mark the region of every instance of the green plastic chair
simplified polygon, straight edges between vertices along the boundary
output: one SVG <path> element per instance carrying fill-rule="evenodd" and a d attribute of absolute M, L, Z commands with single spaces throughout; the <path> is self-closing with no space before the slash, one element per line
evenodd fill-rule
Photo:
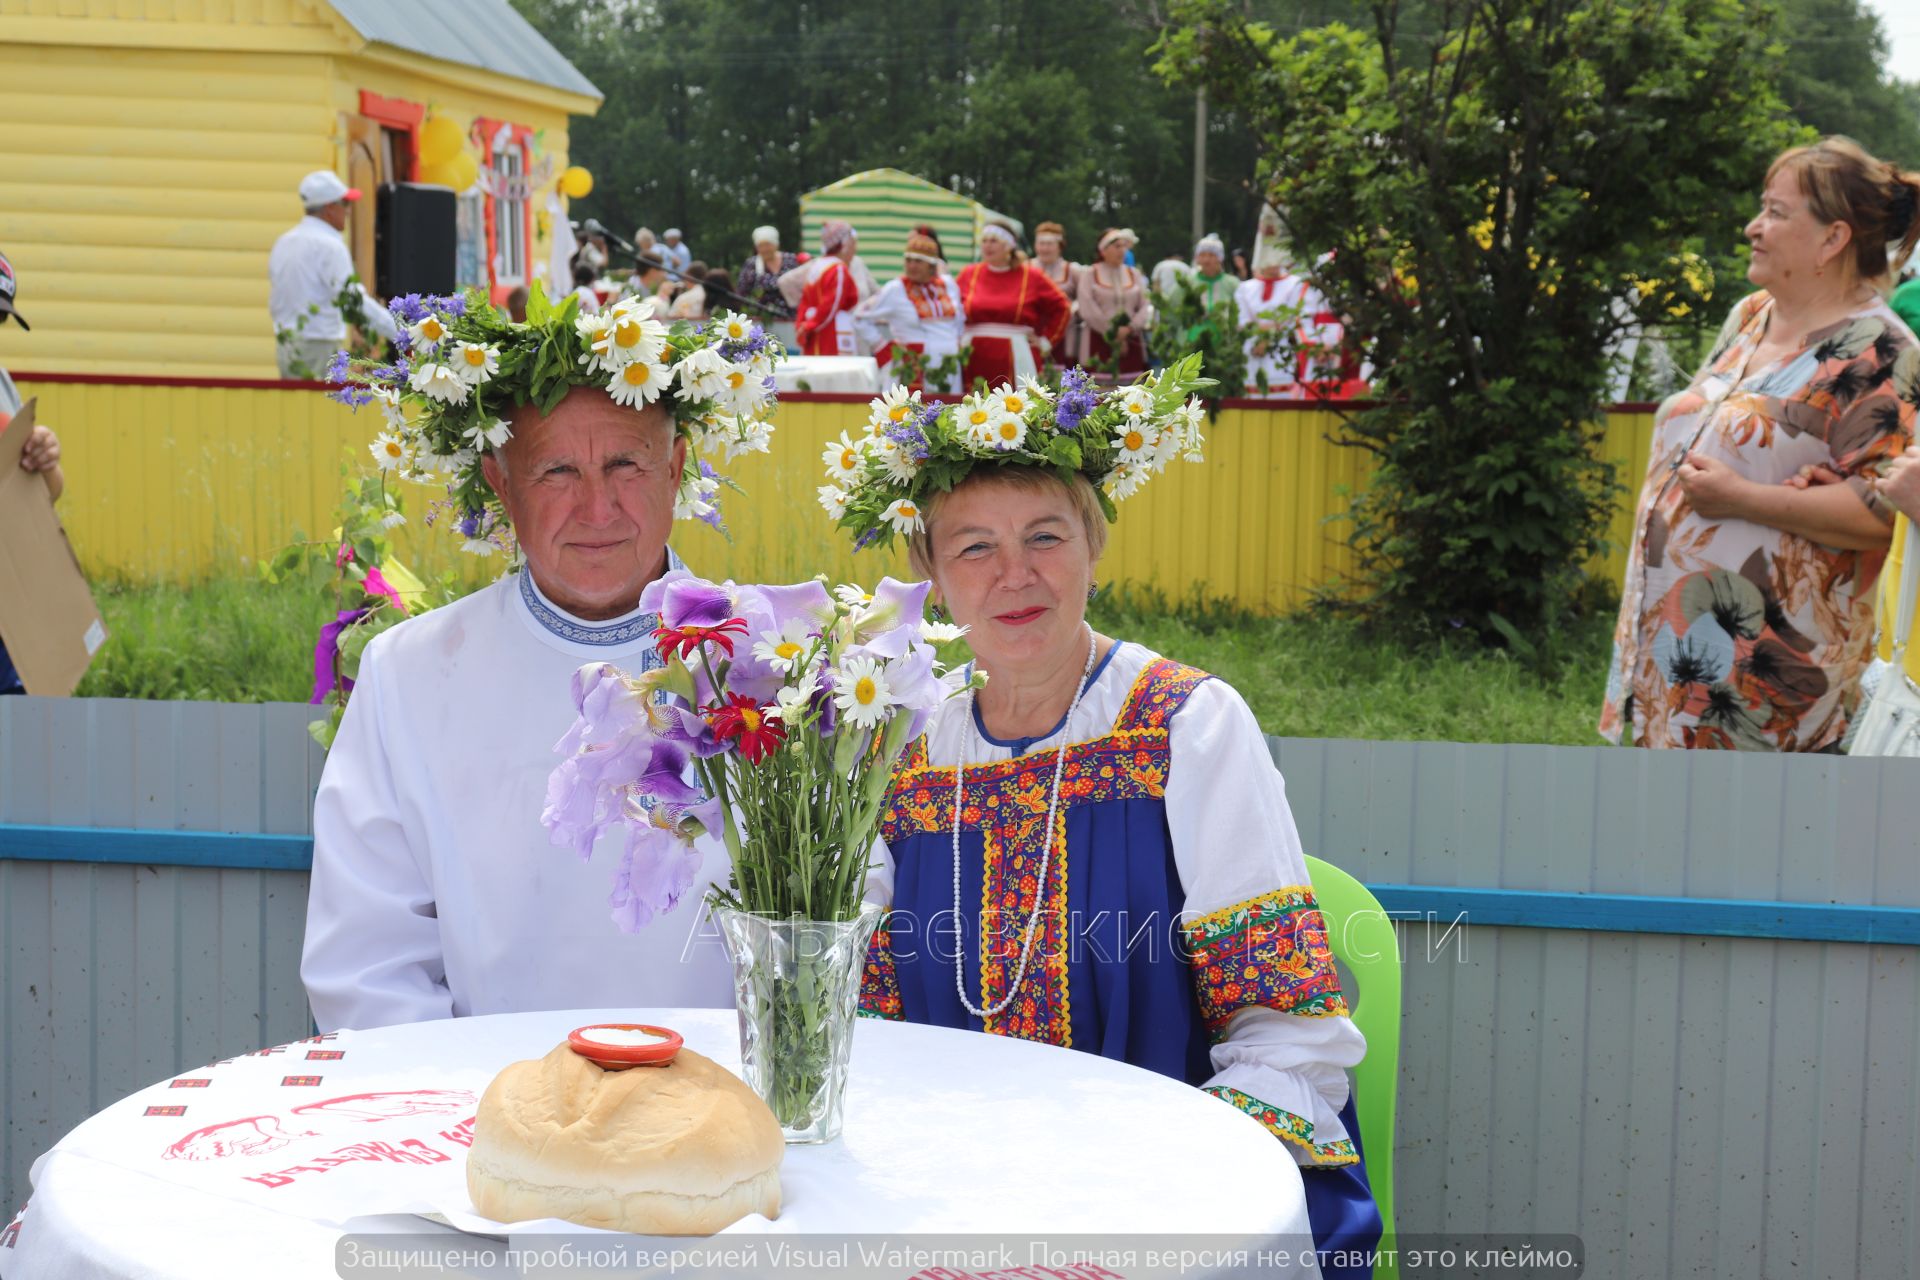
<path fill-rule="evenodd" d="M 1394 925 L 1371 892 L 1353 876 L 1323 860 L 1308 855 L 1306 861 L 1319 908 L 1326 923 L 1331 950 L 1358 983 L 1359 993 L 1347 992 L 1353 1021 L 1367 1039 L 1367 1054 L 1352 1073 L 1358 1097 L 1357 1113 L 1368 1175 L 1383 1225 L 1382 1248 L 1391 1247 L 1395 1237 L 1393 1170 L 1401 1012 L 1401 965 Z M 1398 1266 L 1384 1262 L 1373 1271 L 1377 1280 L 1398 1280 Z"/>

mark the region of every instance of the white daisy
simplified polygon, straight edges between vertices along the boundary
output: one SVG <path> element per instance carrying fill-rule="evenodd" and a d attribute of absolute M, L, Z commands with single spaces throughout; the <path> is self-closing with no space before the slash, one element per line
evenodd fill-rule
<path fill-rule="evenodd" d="M 414 367 L 408 382 L 415 390 L 435 399 L 454 404 L 464 403 L 468 397 L 469 386 L 451 365 L 427 362 Z"/>
<path fill-rule="evenodd" d="M 734 414 L 750 416 L 764 408 L 770 396 L 763 379 L 754 377 L 750 367 L 745 363 L 730 362 L 722 379 L 723 383 L 720 400 Z"/>
<path fill-rule="evenodd" d="M 843 432 L 838 441 L 830 442 L 821 455 L 828 479 L 842 486 L 848 486 L 857 481 L 864 468 L 865 452 Z"/>
<path fill-rule="evenodd" d="M 729 343 L 745 343 L 751 339 L 752 321 L 746 317 L 730 312 L 723 312 L 715 316 L 711 324 L 711 331 L 723 341 Z"/>
<path fill-rule="evenodd" d="M 650 308 L 643 312 L 636 309 L 617 310 L 609 317 L 604 335 L 596 336 L 595 353 L 619 367 L 637 359 L 656 363 L 660 360 L 668 335 L 668 327 L 653 319 Z"/>
<path fill-rule="evenodd" d="M 656 363 L 636 360 L 614 372 L 608 384 L 608 392 L 616 403 L 629 407 L 639 408 L 656 401 L 665 390 L 670 376 L 669 369 Z"/>
<path fill-rule="evenodd" d="M 460 342 L 454 345 L 448 356 L 448 362 L 468 385 L 475 386 L 485 383 L 499 370 L 499 352 L 497 346 Z"/>
<path fill-rule="evenodd" d="M 922 624 L 921 631 L 924 639 L 933 644 L 945 644 L 958 640 L 968 632 L 968 627 L 948 622 L 930 621 Z"/>
<path fill-rule="evenodd" d="M 411 454 L 406 445 L 399 437 L 387 432 L 381 432 L 369 446 L 374 459 L 381 470 L 392 470 L 409 462 Z"/>
<path fill-rule="evenodd" d="M 1021 378 L 1021 390 L 1034 402 L 1046 404 L 1052 404 L 1055 398 L 1053 392 L 1035 378 L 1030 376 Z"/>
<path fill-rule="evenodd" d="M 819 487 L 818 498 L 821 505 L 831 519 L 837 521 L 844 517 L 849 496 L 846 491 L 831 485 Z"/>
<path fill-rule="evenodd" d="M 834 588 L 833 593 L 841 605 L 854 610 L 862 610 L 872 602 L 872 595 L 857 585 L 843 584 Z"/>
<path fill-rule="evenodd" d="M 884 519 L 900 534 L 912 534 L 924 528 L 921 509 L 917 504 L 907 499 L 899 499 L 888 506 L 882 514 Z"/>
<path fill-rule="evenodd" d="M 811 712 L 809 704 L 817 688 L 818 668 L 803 673 L 797 684 L 780 688 L 775 694 L 776 704 L 781 720 L 791 729 L 800 725 Z"/>
<path fill-rule="evenodd" d="M 702 519 L 712 516 L 717 509 L 710 500 L 720 488 L 718 480 L 696 473 L 692 467 L 684 472 L 680 489 L 675 499 L 674 514 L 676 519 Z"/>
<path fill-rule="evenodd" d="M 920 470 L 920 464 L 896 441 L 882 437 L 877 438 L 878 454 L 888 479 L 903 486 L 910 486 Z"/>
<path fill-rule="evenodd" d="M 448 338 L 449 332 L 444 323 L 436 316 L 430 313 L 408 329 L 410 344 L 416 351 L 424 350 L 431 351 Z"/>
<path fill-rule="evenodd" d="M 1124 465 L 1141 465 L 1151 457 L 1161 434 L 1151 423 L 1137 420 L 1130 420 L 1115 429 L 1112 444 L 1119 452 L 1119 460 Z"/>
<path fill-rule="evenodd" d="M 956 421 L 969 443 L 981 450 L 994 449 L 995 423 L 996 414 L 991 400 L 978 397 L 969 397 L 959 405 L 956 415 Z"/>
<path fill-rule="evenodd" d="M 727 360 L 712 348 L 701 348 L 686 355 L 673 366 L 678 383 L 686 398 L 693 400 L 709 400 L 718 398 L 728 389 L 727 376 L 731 366 Z"/>
<path fill-rule="evenodd" d="M 910 392 L 905 386 L 897 386 L 871 402 L 868 432 L 877 434 L 906 420 L 920 405 L 919 392 Z"/>
<path fill-rule="evenodd" d="M 1002 452 L 1018 449 L 1024 444 L 1027 434 L 1025 419 L 1003 412 L 995 415 L 991 428 L 990 447 Z"/>
<path fill-rule="evenodd" d="M 490 426 L 483 423 L 472 426 L 464 433 L 464 437 L 475 452 L 500 448 L 510 440 L 512 435 L 510 424 L 503 420 L 495 419 Z"/>
<path fill-rule="evenodd" d="M 1204 404 L 1196 397 L 1192 397 L 1175 413 L 1180 425 L 1181 446 L 1185 460 L 1191 462 L 1199 462 L 1203 460 L 1202 450 L 1205 442 L 1201 427 L 1205 414 Z"/>
<path fill-rule="evenodd" d="M 1132 418 L 1145 418 L 1151 414 L 1153 403 L 1151 394 L 1146 388 L 1139 386 L 1125 388 L 1114 394 L 1112 400 L 1118 403 L 1123 413 Z"/>
<path fill-rule="evenodd" d="M 1138 489 L 1146 477 L 1143 469 L 1123 464 L 1114 468 L 1107 476 L 1103 486 L 1110 497 L 1117 501 L 1123 500 L 1133 495 Z"/>
<path fill-rule="evenodd" d="M 805 657 L 814 640 L 806 620 L 790 620 L 780 631 L 763 631 L 758 642 L 754 645 L 753 654 L 782 675 L 791 674 Z"/>
<path fill-rule="evenodd" d="M 389 427 L 395 430 L 404 430 L 407 425 L 400 392 L 395 388 L 377 387 L 372 389 L 374 400 L 379 404 L 382 415 Z"/>
<path fill-rule="evenodd" d="M 462 542 L 461 551 L 481 557 L 490 557 L 498 550 L 493 543 L 484 539 L 476 538 L 470 538 Z"/>
<path fill-rule="evenodd" d="M 381 526 L 385 529 L 391 529 L 406 524 L 406 518 L 403 513 L 396 511 L 390 511 L 381 518 Z"/>
<path fill-rule="evenodd" d="M 1003 413 L 1017 418 L 1023 417 L 1034 401 L 1025 391 L 1016 391 L 1009 385 L 1003 384 L 992 392 L 992 396 Z"/>
<path fill-rule="evenodd" d="M 835 702 L 846 722 L 860 728 L 873 728 L 884 720 L 894 703 L 883 662 L 869 657 L 855 657 L 847 660 L 835 680 Z"/>

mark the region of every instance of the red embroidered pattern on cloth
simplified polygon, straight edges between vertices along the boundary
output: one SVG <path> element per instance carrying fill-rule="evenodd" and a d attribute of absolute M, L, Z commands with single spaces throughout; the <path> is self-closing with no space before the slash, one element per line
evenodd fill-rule
<path fill-rule="evenodd" d="M 1359 1155 L 1350 1139 L 1345 1139 L 1323 1144 L 1313 1143 L 1314 1126 L 1311 1122 L 1230 1087 L 1214 1085 L 1204 1086 L 1203 1091 L 1214 1095 L 1257 1120 L 1277 1136 L 1308 1151 L 1315 1165 L 1335 1166 L 1358 1163 Z"/>
<path fill-rule="evenodd" d="M 1236 905 L 1182 922 L 1202 1015 L 1215 1043 L 1224 1038 L 1229 1019 L 1242 1008 L 1260 1006 L 1299 1016 L 1347 1016 L 1349 1011 L 1341 990 L 1323 919 L 1309 886 L 1288 886 Z"/>
<path fill-rule="evenodd" d="M 863 972 L 859 1000 L 859 1013 L 864 1016 L 893 1020 L 904 1020 L 903 1006 L 892 956 L 890 930 L 884 921 L 871 938 Z"/>
<path fill-rule="evenodd" d="M 1067 746 L 1044 913 L 1019 999 L 984 1025 L 988 1032 L 1071 1047 L 1071 1026 L 1067 955 L 1065 814 L 1072 805 L 1122 799 L 1163 798 L 1169 763 L 1168 720 L 1208 673 L 1162 658 L 1150 662 L 1137 678 L 1107 736 Z M 1057 749 L 1050 749 L 966 769 L 961 829 L 982 832 L 986 872 L 981 901 L 983 944 L 981 967 L 982 1004 L 996 1003 L 1004 996 L 1015 972 L 1038 885 L 1040 843 Z M 930 766 L 923 737 L 910 746 L 895 774 L 881 822 L 881 835 L 890 845 L 914 834 L 946 835 L 953 827 L 954 769 Z M 863 975 L 861 1009 L 875 1017 L 900 999 L 890 948 L 877 932 Z"/>

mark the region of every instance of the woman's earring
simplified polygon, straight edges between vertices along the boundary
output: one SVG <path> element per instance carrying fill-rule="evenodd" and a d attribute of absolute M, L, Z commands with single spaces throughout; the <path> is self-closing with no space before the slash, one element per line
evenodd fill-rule
<path fill-rule="evenodd" d="M 1089 587 L 1087 594 L 1087 601 L 1090 605 L 1096 598 L 1100 590 L 1098 582 L 1093 582 Z"/>
<path fill-rule="evenodd" d="M 934 622 L 943 623 L 946 621 L 946 615 L 944 610 L 938 602 L 929 603 L 928 611 L 931 618 Z"/>

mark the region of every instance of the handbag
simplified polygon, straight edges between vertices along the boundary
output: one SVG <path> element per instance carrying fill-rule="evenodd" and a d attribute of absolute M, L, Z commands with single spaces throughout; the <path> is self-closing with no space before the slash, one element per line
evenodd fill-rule
<path fill-rule="evenodd" d="M 1920 758 L 1920 688 L 1907 673 L 1905 659 L 1916 610 L 1920 608 L 1920 524 L 1909 521 L 1904 545 L 1901 577 L 1894 604 L 1891 662 L 1877 679 L 1848 749 L 1850 755 Z"/>

